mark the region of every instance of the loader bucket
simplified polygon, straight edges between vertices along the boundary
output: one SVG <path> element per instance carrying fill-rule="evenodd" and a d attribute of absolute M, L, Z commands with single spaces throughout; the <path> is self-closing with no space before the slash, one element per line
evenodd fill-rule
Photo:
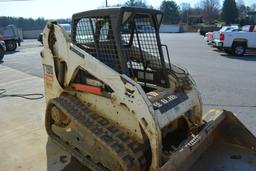
<path fill-rule="evenodd" d="M 232 112 L 216 110 L 211 110 L 206 114 L 204 118 L 205 124 L 198 134 L 194 136 L 182 143 L 184 145 L 180 145 L 177 151 L 171 155 L 168 161 L 162 166 L 160 170 L 177 171 L 256 171 L 256 138 L 241 122 Z"/>

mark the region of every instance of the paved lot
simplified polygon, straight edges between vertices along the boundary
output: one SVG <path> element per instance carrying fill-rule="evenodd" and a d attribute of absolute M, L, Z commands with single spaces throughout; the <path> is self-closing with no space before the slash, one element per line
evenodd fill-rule
<path fill-rule="evenodd" d="M 7 52 L 7 53 L 4 57 L 3 62 L 1 65 L 7 66 L 21 71 L 31 75 L 41 77 L 42 75 L 42 67 L 40 57 L 40 52 L 42 48 L 42 45 L 36 40 L 31 40 L 33 39 L 29 40 L 23 40 L 25 41 L 21 43 L 21 47 L 17 48 L 18 49 L 14 52 Z"/>
<path fill-rule="evenodd" d="M 256 92 L 256 56 L 248 55 L 244 57 L 238 58 L 221 53 L 208 46 L 201 36 L 197 34 L 187 34 L 162 34 L 162 42 L 169 46 L 171 61 L 188 69 L 196 81 L 199 89 L 202 94 L 205 111 L 212 107 L 228 109 L 236 113 L 251 131 L 256 135 L 256 102 L 255 98 Z M 85 169 L 79 165 L 76 160 L 72 158 L 69 164 L 70 157 L 49 141 L 47 140 L 47 136 L 43 128 L 43 113 L 41 113 L 44 102 L 43 100 L 32 102 L 15 101 L 15 105 L 11 106 L 6 105 L 5 99 L 1 99 L 0 108 L 4 111 L 11 111 L 15 106 L 15 116 L 9 116 L 8 112 L 0 113 L 7 116 L 0 120 L 0 127 L 2 131 L 1 136 L 6 138 L 0 140 L 0 144 L 11 145 L 13 149 L 1 148 L 3 157 L 0 161 L 0 166 L 8 170 L 58 170 L 60 167 L 64 170 L 71 170 L 75 165 L 77 170 Z M 8 87 L 9 91 L 26 91 L 28 94 L 30 90 L 25 87 L 33 87 L 33 91 L 42 91 L 42 81 L 40 78 L 42 75 L 42 68 L 39 54 L 42 47 L 36 40 L 25 40 L 17 51 L 13 53 L 6 54 L 4 61 L 1 65 L 16 69 L 10 72 L 6 72 L 10 69 L 2 67 L 0 81 L 0 88 L 6 88 L 5 85 L 13 85 Z M 23 148 L 36 160 L 30 161 L 26 160 L 21 152 Z M 31 112 L 31 106 L 37 109 L 39 113 L 26 115 L 26 112 Z M 35 141 L 39 143 L 34 146 L 27 146 L 19 141 L 31 143 Z M 8 128 L 13 126 L 18 129 L 13 130 L 11 136 L 9 136 Z M 36 82 L 29 82 L 31 75 L 36 76 Z M 34 134 L 28 134 L 31 128 L 35 129 Z M 12 73 L 6 77 L 5 73 Z M 31 167 L 21 169 L 22 166 Z M 21 115 L 18 112 L 25 110 Z M 6 155 L 12 158 L 7 160 Z M 21 100 L 16 98 L 8 100 Z M 46 152 L 40 153 L 40 149 Z M 23 77 L 17 79 L 18 75 Z M 36 158 L 39 154 L 41 158 Z M 62 156 L 56 155 L 62 153 Z M 32 164 L 37 162 L 41 164 Z M 34 122 L 35 121 L 40 121 L 40 123 Z M 23 131 L 22 135 L 19 131 Z"/>
<path fill-rule="evenodd" d="M 161 34 L 162 43 L 168 45 L 170 54 L 171 62 L 181 65 L 188 69 L 196 81 L 203 98 L 204 106 L 205 111 L 212 107 L 223 108 L 232 111 L 240 115 L 243 121 L 248 122 L 248 127 L 256 131 L 256 127 L 251 118 L 256 118 L 256 102 L 255 98 L 256 94 L 256 55 L 247 55 L 243 57 L 236 57 L 228 55 L 213 48 L 207 45 L 203 37 L 196 33 L 186 33 L 182 34 Z M 7 54 L 4 59 L 4 62 L 0 65 L 5 65 L 35 76 L 41 77 L 42 73 L 41 63 L 39 54 L 42 46 L 37 40 L 25 40 L 20 48 L 18 48 L 17 52 Z"/>
<path fill-rule="evenodd" d="M 202 36 L 186 33 L 188 34 L 170 34 L 162 35 L 162 42 L 167 44 L 169 46 L 169 50 L 171 54 L 171 61 L 181 65 L 188 69 L 197 83 L 199 89 L 202 94 L 205 111 L 211 108 L 222 108 L 229 110 L 238 114 L 241 120 L 245 122 L 248 127 L 256 132 L 256 126 L 255 122 L 256 118 L 256 102 L 255 98 L 256 94 L 256 55 L 247 55 L 243 57 L 236 57 L 222 53 L 208 45 L 207 45 Z"/>
<path fill-rule="evenodd" d="M 30 100 L 16 97 L 6 97 L 4 98 L 0 98 L 0 117 L 1 115 L 0 124 L 0 171 L 58 171 L 56 170 L 69 171 L 73 170 L 80 171 L 86 171 L 84 167 L 79 164 L 77 160 L 72 157 L 49 139 L 44 126 L 44 121 L 45 99 Z M 42 79 L 11 68 L 0 65 L 0 88 L 8 88 L 5 94 L 43 93 L 43 81 Z M 2 90 L 0 90 L 1 95 Z"/>

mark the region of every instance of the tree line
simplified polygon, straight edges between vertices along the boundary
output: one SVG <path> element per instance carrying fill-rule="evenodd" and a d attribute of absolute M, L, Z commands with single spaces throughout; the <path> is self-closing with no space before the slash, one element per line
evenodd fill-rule
<path fill-rule="evenodd" d="M 163 24 L 175 24 L 182 23 L 193 24 L 202 22 L 208 24 L 214 24 L 220 22 L 224 22 L 228 24 L 234 23 L 243 25 L 246 24 L 256 24 L 252 21 L 248 21 L 247 17 L 247 13 L 251 11 L 256 11 L 256 3 L 252 4 L 250 7 L 245 5 L 242 0 L 234 1 L 236 0 L 225 0 L 221 6 L 218 0 L 202 0 L 197 4 L 193 7 L 188 3 L 182 3 L 179 5 L 173 0 L 163 0 L 160 6 L 160 10 L 164 13 Z M 11 24 L 13 24 L 20 28 L 24 30 L 32 30 L 43 29 L 47 21 L 46 19 L 42 18 L 34 19 L 30 18 L 14 17 L 0 17 L 0 26 L 5 26 Z M 146 0 L 128 0 L 123 4 L 117 4 L 113 6 L 127 6 L 142 7 L 153 8 L 153 5 L 148 4 Z M 70 23 L 71 19 L 58 19 L 57 22 L 60 23 Z"/>
<path fill-rule="evenodd" d="M 219 0 L 202 0 L 193 7 L 191 7 L 190 3 L 182 3 L 179 5 L 173 0 L 163 0 L 160 6 L 160 10 L 164 13 L 163 24 L 173 24 L 184 23 L 191 24 L 201 22 L 208 24 L 213 24 L 222 22 L 228 24 L 239 24 L 243 25 L 248 24 L 256 24 L 255 21 L 250 21 L 247 17 L 247 13 L 254 11 L 256 14 L 256 2 L 250 6 L 246 6 L 242 0 L 237 0 L 237 2 L 234 0 L 224 0 L 223 4 L 221 5 Z M 147 5 L 146 1 L 142 0 L 130 0 L 126 2 L 126 5 L 133 6 L 149 7 L 150 8 L 153 6 Z"/>
<path fill-rule="evenodd" d="M 45 26 L 48 20 L 47 20 L 43 18 L 34 19 L 30 18 L 16 17 L 10 17 L 0 16 L 0 27 L 2 27 L 6 26 L 10 24 L 13 24 L 17 26 L 18 28 L 22 28 L 24 30 L 42 30 Z M 58 19 L 54 21 L 57 21 L 59 23 L 70 23 L 71 21 L 71 19 Z"/>

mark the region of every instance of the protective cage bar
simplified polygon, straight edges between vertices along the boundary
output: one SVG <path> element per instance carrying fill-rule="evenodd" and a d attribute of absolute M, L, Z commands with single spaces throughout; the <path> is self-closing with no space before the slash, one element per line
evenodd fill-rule
<path fill-rule="evenodd" d="M 130 18 L 122 28 L 120 33 L 122 42 L 121 50 L 123 54 L 127 61 L 127 65 L 129 72 L 130 76 L 137 79 L 142 82 L 155 84 L 161 86 L 168 86 L 168 80 L 166 79 L 165 64 L 162 56 L 161 59 L 161 46 L 159 46 L 160 42 L 158 35 L 159 35 L 156 24 L 153 19 L 151 15 L 141 14 L 136 14 Z"/>
<path fill-rule="evenodd" d="M 161 21 L 159 21 L 155 10 L 143 9 L 139 9 L 145 12 L 139 13 L 133 10 L 127 13 L 132 15 L 125 19 L 126 7 L 122 13 L 121 11 L 118 16 L 104 13 L 109 13 L 109 10 L 103 10 L 103 16 L 98 15 L 99 11 L 90 11 L 86 13 L 76 14 L 73 19 L 72 38 L 72 42 L 79 47 L 119 73 L 125 74 L 127 75 L 136 81 L 143 82 L 145 88 L 147 83 L 148 83 L 163 87 L 169 87 L 168 73 L 164 59 L 159 34 L 159 26 Z"/>
<path fill-rule="evenodd" d="M 120 62 L 117 51 L 115 40 L 113 34 L 113 28 L 111 22 L 110 17 L 106 16 L 98 16 L 94 17 L 88 17 L 82 18 L 75 20 L 76 31 L 74 32 L 73 33 L 73 42 L 78 46 L 108 66 L 112 68 L 118 72 L 121 73 L 121 67 Z"/>

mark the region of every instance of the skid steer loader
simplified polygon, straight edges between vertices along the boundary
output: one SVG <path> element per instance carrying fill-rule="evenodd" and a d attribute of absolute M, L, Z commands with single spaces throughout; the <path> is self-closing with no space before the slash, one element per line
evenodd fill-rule
<path fill-rule="evenodd" d="M 140 8 L 122 7 L 100 9 L 74 14 L 72 18 L 72 31 L 70 36 L 60 26 L 53 22 L 49 22 L 46 26 L 43 33 L 44 48 L 41 53 L 44 72 L 45 94 L 47 106 L 45 117 L 46 130 L 53 140 L 92 170 L 153 171 L 157 170 L 180 171 L 185 170 L 208 171 L 243 171 L 256 170 L 256 142 L 255 138 L 232 113 L 227 111 L 213 110 L 202 116 L 202 105 L 200 95 L 192 78 L 187 71 L 178 66 L 171 63 L 167 46 L 160 43 L 159 29 L 163 14 L 157 10 Z"/>

